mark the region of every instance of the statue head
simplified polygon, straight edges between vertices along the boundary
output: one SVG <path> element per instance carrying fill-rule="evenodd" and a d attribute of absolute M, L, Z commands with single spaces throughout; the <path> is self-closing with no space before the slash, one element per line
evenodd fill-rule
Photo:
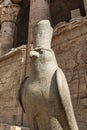
<path fill-rule="evenodd" d="M 52 49 L 51 48 L 51 41 L 53 32 L 53 28 L 51 26 L 49 21 L 47 20 L 43 20 L 41 21 L 35 25 L 34 29 L 33 30 L 33 38 L 34 46 L 33 50 L 30 51 L 30 56 L 31 60 L 30 60 L 32 65 L 31 66 L 31 67 L 35 66 L 34 67 L 33 71 L 35 69 L 41 72 L 41 68 L 43 70 L 45 70 L 47 67 L 53 69 L 50 67 L 56 66 L 57 68 L 57 65 L 54 53 Z"/>

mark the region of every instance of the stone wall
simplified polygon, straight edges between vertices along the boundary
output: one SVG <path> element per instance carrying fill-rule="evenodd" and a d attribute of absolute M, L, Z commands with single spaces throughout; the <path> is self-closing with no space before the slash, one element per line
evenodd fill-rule
<path fill-rule="evenodd" d="M 23 120 L 24 115 L 22 110 L 18 101 L 18 92 L 20 85 L 21 82 L 24 77 L 25 67 L 26 48 L 25 46 L 21 46 L 21 47 L 14 49 L 5 55 L 1 57 L 0 58 L 0 123 L 3 123 L 13 125 L 23 125 L 24 119 Z"/>
<path fill-rule="evenodd" d="M 75 113 L 79 128 L 79 130 L 87 130 L 87 17 L 81 18 L 83 17 L 72 20 L 70 23 L 65 23 L 63 22 L 57 25 L 55 28 L 52 44 L 52 48 L 53 48 L 56 55 L 57 60 L 59 65 L 63 70 L 67 78 L 69 85 L 72 98 L 73 105 L 74 107 Z"/>

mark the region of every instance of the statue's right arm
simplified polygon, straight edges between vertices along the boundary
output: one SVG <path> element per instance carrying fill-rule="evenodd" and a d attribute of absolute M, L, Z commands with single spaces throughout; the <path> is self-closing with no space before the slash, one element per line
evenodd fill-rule
<path fill-rule="evenodd" d="M 18 99 L 21 106 L 24 112 L 25 112 L 22 101 L 22 92 L 25 82 L 29 79 L 28 75 L 27 77 L 25 77 L 21 83 L 20 88 L 18 94 Z"/>

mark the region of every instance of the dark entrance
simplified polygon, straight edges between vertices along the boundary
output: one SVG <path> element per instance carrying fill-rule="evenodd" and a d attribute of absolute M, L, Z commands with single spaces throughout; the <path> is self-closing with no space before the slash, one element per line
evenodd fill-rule
<path fill-rule="evenodd" d="M 29 17 L 29 12 L 30 6 L 29 6 L 25 8 L 22 8 L 19 14 L 17 24 L 17 28 L 15 29 L 18 29 L 14 31 L 17 33 L 14 33 L 18 35 L 15 35 L 14 40 L 14 48 L 22 45 L 27 44 L 28 40 L 28 31 Z"/>
<path fill-rule="evenodd" d="M 81 16 L 85 16 L 85 12 L 83 0 L 51 0 L 50 8 L 51 10 L 51 18 L 53 27 L 58 23 L 62 21 L 69 21 L 71 18 L 71 12 L 70 14 L 71 10 L 77 9 L 80 9 L 81 15 Z"/>

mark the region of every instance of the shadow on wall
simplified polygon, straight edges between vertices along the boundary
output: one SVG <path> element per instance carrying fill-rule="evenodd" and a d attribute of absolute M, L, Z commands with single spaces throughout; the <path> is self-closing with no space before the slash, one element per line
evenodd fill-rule
<path fill-rule="evenodd" d="M 62 21 L 67 21 L 68 22 L 71 18 L 71 10 L 80 9 L 81 16 L 85 16 L 86 14 L 85 15 L 85 10 L 83 0 L 59 0 L 61 1 L 55 0 L 51 0 L 50 11 L 51 9 L 51 18 L 52 22 L 51 20 L 53 28 L 57 23 L 58 23 Z"/>
<path fill-rule="evenodd" d="M 29 17 L 29 6 L 25 8 L 22 8 L 19 14 L 17 23 L 17 27 L 15 31 L 16 31 L 18 32 L 14 34 L 17 34 L 14 39 L 14 48 L 18 47 L 19 46 L 27 44 L 28 38 L 28 31 Z"/>

